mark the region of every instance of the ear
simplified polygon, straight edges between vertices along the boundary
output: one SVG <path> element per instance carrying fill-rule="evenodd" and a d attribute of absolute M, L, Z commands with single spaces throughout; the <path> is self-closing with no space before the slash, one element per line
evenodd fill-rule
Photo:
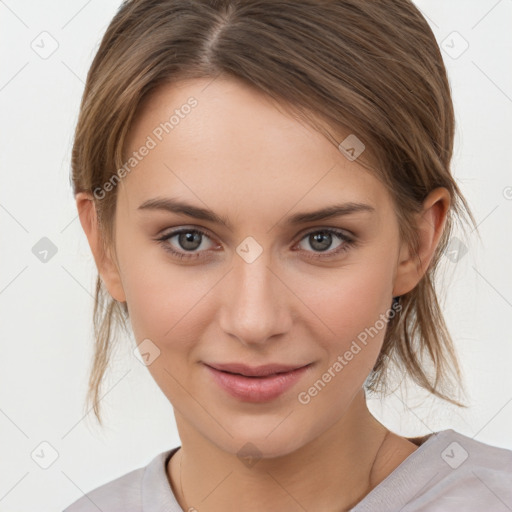
<path fill-rule="evenodd" d="M 418 250 L 417 257 L 404 241 L 401 246 L 395 278 L 393 292 L 393 296 L 400 296 L 414 289 L 428 269 L 444 229 L 450 205 L 450 193 L 445 187 L 438 187 L 430 192 L 424 201 L 422 211 L 415 215 L 415 219 L 418 238 Z"/>
<path fill-rule="evenodd" d="M 98 222 L 96 208 L 92 195 L 85 192 L 78 192 L 75 197 L 79 218 L 83 229 L 87 237 L 99 274 L 109 293 L 114 299 L 120 302 L 126 302 L 126 297 L 122 285 L 120 273 L 117 264 L 111 255 L 111 251 L 105 251 L 102 241 L 100 229 Z"/>

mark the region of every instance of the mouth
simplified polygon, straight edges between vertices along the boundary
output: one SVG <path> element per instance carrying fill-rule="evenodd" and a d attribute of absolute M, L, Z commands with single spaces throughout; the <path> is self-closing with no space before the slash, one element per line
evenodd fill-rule
<path fill-rule="evenodd" d="M 267 402 L 275 399 L 290 389 L 306 374 L 313 363 L 303 365 L 266 365 L 258 367 L 253 367 L 237 364 L 204 364 L 216 384 L 230 396 L 245 402 Z"/>
<path fill-rule="evenodd" d="M 216 370 L 231 374 L 244 376 L 245 377 L 267 377 L 273 375 L 285 374 L 310 365 L 311 364 L 295 365 L 270 364 L 252 367 L 250 366 L 238 363 L 228 363 L 226 364 L 216 363 L 206 365 Z"/>

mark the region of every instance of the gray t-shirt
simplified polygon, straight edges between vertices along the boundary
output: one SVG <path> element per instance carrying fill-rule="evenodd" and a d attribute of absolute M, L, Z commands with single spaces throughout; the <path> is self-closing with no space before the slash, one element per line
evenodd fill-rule
<path fill-rule="evenodd" d="M 420 446 L 350 511 L 352 512 L 508 512 L 512 511 L 512 450 L 494 447 L 448 429 L 420 438 L 410 439 Z M 167 461 L 180 447 L 160 453 L 146 466 L 136 469 L 89 492 L 67 507 L 63 512 L 163 512 L 183 512 L 175 498 L 167 477 L 166 468 Z"/>

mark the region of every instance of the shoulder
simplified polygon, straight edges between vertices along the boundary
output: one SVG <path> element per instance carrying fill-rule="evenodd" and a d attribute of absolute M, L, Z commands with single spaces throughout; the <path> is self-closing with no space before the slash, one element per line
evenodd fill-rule
<path fill-rule="evenodd" d="M 458 459 L 454 462 L 448 464 L 452 469 L 456 469 L 454 466 L 462 467 L 465 462 L 468 461 L 467 468 L 474 466 L 474 468 L 478 467 L 490 469 L 494 469 L 498 471 L 504 471 L 510 475 L 512 472 L 512 450 L 494 446 L 479 441 L 452 430 L 448 430 L 446 441 L 450 441 L 443 455 L 443 460 Z"/>
<path fill-rule="evenodd" d="M 86 493 L 67 507 L 63 512 L 96 512 L 101 509 L 110 512 L 140 512 L 144 510 L 143 491 L 152 486 L 155 490 L 159 489 L 172 494 L 171 489 L 166 479 L 165 468 L 165 460 L 179 448 L 175 448 L 161 453 L 156 456 L 145 466 L 135 469 L 104 484 Z"/>
<path fill-rule="evenodd" d="M 133 512 L 142 510 L 141 503 L 141 485 L 144 468 L 139 468 L 130 472 L 104 484 L 88 492 L 80 498 L 67 507 L 63 512 L 89 512 L 101 510 Z"/>
<path fill-rule="evenodd" d="M 382 511 L 401 510 L 409 512 L 439 512 L 449 510 L 463 510 L 467 512 L 473 512 L 485 510 L 512 510 L 512 451 L 481 442 L 450 429 L 432 434 L 383 481 L 354 508 L 354 512 L 366 512 L 378 505 Z"/>
<path fill-rule="evenodd" d="M 447 503 L 460 503 L 470 507 L 465 510 L 510 510 L 512 506 L 512 451 L 504 448 L 497 447 L 481 442 L 449 429 L 446 433 L 446 438 L 439 441 L 437 449 L 432 452 L 431 457 L 438 457 L 442 460 L 432 466 L 438 470 L 434 478 L 435 483 L 430 491 L 432 495 L 446 496 L 443 501 Z"/>

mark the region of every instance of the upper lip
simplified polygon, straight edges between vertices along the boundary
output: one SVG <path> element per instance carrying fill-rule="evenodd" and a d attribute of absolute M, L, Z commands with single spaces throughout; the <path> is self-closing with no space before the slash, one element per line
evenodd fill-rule
<path fill-rule="evenodd" d="M 308 365 L 293 365 L 269 364 L 258 366 L 250 366 L 238 363 L 229 363 L 225 364 L 215 363 L 208 363 L 207 365 L 217 370 L 240 374 L 246 376 L 265 376 L 274 374 L 287 372 L 301 368 Z"/>

